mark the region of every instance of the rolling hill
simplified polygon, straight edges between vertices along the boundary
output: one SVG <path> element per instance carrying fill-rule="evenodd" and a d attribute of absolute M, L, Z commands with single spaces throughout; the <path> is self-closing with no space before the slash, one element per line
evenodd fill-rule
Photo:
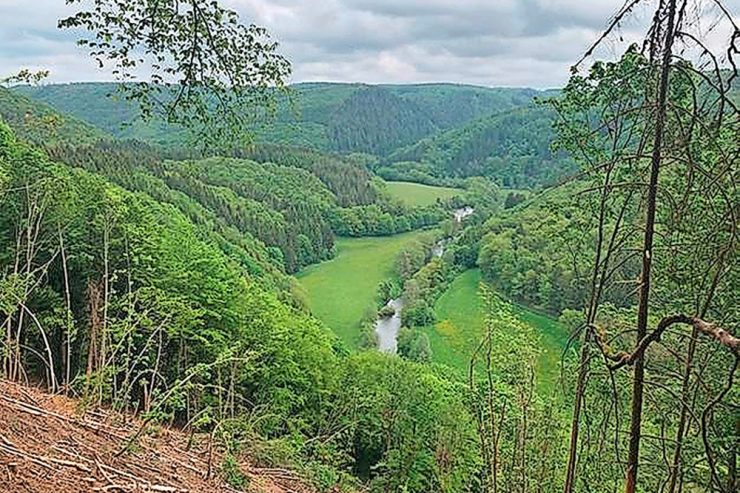
<path fill-rule="evenodd" d="M 573 170 L 572 164 L 564 155 L 552 152 L 550 146 L 554 135 L 551 125 L 554 114 L 547 108 L 535 104 L 501 113 L 497 113 L 435 135 L 393 152 L 377 172 L 386 179 L 407 179 L 427 176 L 430 180 L 450 178 L 464 178 L 472 176 L 485 176 L 495 179 L 504 186 L 520 188 L 552 184 Z"/>
<path fill-rule="evenodd" d="M 389 85 L 372 86 L 363 84 L 319 83 L 302 83 L 291 86 L 290 97 L 282 100 L 275 121 L 255 129 L 258 141 L 307 147 L 324 150 L 348 152 L 367 152 L 384 155 L 396 149 L 413 143 L 422 138 L 466 123 L 483 116 L 527 105 L 538 92 L 532 89 L 490 88 L 450 84 Z M 18 87 L 14 90 L 31 98 L 48 104 L 61 112 L 71 115 L 119 138 L 132 138 L 163 145 L 180 143 L 184 137 L 183 132 L 158 122 L 144 122 L 135 119 L 136 108 L 115 96 L 116 85 L 112 83 L 76 83 L 68 84 Z"/>
<path fill-rule="evenodd" d="M 8 89 L 0 87 L 0 119 L 4 120 L 13 127 L 19 137 L 35 144 L 54 145 L 61 142 L 67 142 L 73 140 L 80 144 L 90 144 L 100 140 L 110 138 L 109 134 L 102 130 L 69 115 L 62 114 L 44 102 L 31 99 Z"/>

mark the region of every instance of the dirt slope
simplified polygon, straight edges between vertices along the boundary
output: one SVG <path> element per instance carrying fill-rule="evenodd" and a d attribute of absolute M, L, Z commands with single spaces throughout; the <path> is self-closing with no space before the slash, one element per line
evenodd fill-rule
<path fill-rule="evenodd" d="M 64 397 L 45 394 L 37 390 L 0 380 L 0 493 L 150 492 L 157 493 L 183 493 L 234 492 L 238 491 L 218 477 L 219 451 L 209 452 L 207 439 L 195 440 L 196 445 L 187 450 L 188 436 L 179 431 L 158 430 L 155 436 L 146 433 L 127 451 L 121 452 L 142 423 L 132 419 L 125 425 L 119 415 L 103 411 L 88 412 L 83 415 L 75 411 L 76 402 Z M 245 462 L 239 465 L 250 484 L 246 491 L 258 493 L 309 493 L 313 491 L 288 471 L 256 468 Z"/>

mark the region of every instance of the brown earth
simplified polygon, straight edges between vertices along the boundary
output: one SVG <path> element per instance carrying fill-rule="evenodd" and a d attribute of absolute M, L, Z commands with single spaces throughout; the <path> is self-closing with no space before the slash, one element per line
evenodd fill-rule
<path fill-rule="evenodd" d="M 119 492 L 185 493 L 238 492 L 219 476 L 220 453 L 209 445 L 208 437 L 197 436 L 188 450 L 189 435 L 178 430 L 149 427 L 134 442 L 130 441 L 142 427 L 142 421 L 104 410 L 77 412 L 77 401 L 58 395 L 50 395 L 36 389 L 0 380 L 0 493 L 46 493 Z M 250 484 L 246 491 L 257 493 L 310 493 L 314 491 L 290 471 L 255 467 L 244 460 L 238 465 Z"/>

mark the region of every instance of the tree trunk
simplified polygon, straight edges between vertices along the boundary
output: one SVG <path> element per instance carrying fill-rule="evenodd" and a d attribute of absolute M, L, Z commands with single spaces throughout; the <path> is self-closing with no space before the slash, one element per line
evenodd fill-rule
<path fill-rule="evenodd" d="M 65 348 L 64 354 L 65 370 L 64 384 L 67 394 L 69 394 L 69 387 L 71 376 L 71 354 L 72 332 L 72 324 L 71 299 L 69 277 L 66 254 L 61 227 L 58 227 L 59 240 L 65 291 L 65 306 L 66 310 L 65 317 L 66 321 Z"/>
<path fill-rule="evenodd" d="M 670 0 L 668 4 L 668 17 L 663 46 L 654 139 L 651 159 L 650 176 L 646 209 L 645 231 L 642 252 L 642 264 L 637 323 L 637 341 L 643 340 L 647 332 L 650 292 L 653 241 L 655 226 L 658 180 L 662 157 L 661 150 L 663 142 L 666 113 L 666 101 L 674 35 L 674 24 L 676 9 L 676 0 Z M 625 489 L 625 493 L 635 493 L 637 484 L 644 384 L 645 360 L 643 353 L 635 362 L 632 398 L 630 434 Z"/>
<path fill-rule="evenodd" d="M 101 332 L 100 308 L 101 298 L 101 290 L 98 282 L 91 280 L 88 283 L 87 292 L 89 316 L 90 327 L 88 339 L 88 348 L 86 372 L 86 376 L 90 377 L 93 373 L 99 369 L 99 340 Z"/>
<path fill-rule="evenodd" d="M 569 452 L 564 490 L 564 493 L 571 493 L 574 489 L 577 458 L 577 450 L 579 435 L 579 424 L 582 405 L 584 397 L 587 372 L 587 364 L 589 357 L 589 344 L 588 337 L 585 337 L 583 343 L 580 354 L 579 363 L 579 369 L 576 387 L 574 407 L 570 433 L 569 448 Z"/>
<path fill-rule="evenodd" d="M 690 391 L 690 378 L 693 365 L 693 361 L 696 345 L 696 340 L 698 336 L 698 331 L 694 327 L 689 345 L 686 364 L 684 370 L 681 393 L 682 405 L 676 437 L 676 444 L 674 450 L 668 484 L 667 493 L 675 493 L 681 466 L 681 453 L 688 415 L 688 402 Z"/>

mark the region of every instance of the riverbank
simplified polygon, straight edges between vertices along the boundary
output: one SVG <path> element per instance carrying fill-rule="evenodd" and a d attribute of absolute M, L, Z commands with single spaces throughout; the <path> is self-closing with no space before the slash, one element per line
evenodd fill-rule
<path fill-rule="evenodd" d="M 356 238 L 339 238 L 336 243 L 337 253 L 334 259 L 311 266 L 302 271 L 296 276 L 306 293 L 308 305 L 313 314 L 334 331 L 350 349 L 357 349 L 360 337 L 359 325 L 368 309 L 374 314 L 377 310 L 377 288 L 381 281 L 391 278 L 394 274 L 394 264 L 398 254 L 404 247 L 430 231 L 421 230 L 392 236 Z"/>

